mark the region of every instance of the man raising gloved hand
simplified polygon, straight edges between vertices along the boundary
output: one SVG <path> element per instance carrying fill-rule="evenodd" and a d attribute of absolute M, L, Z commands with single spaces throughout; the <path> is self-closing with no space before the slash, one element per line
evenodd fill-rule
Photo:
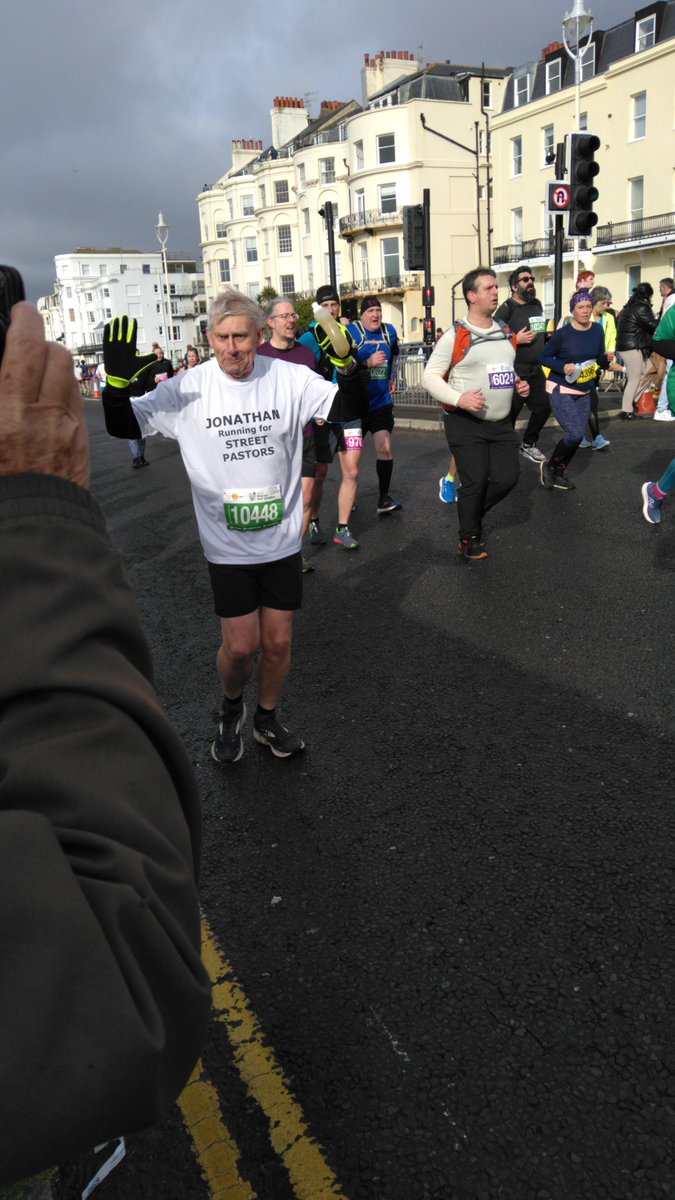
<path fill-rule="evenodd" d="M 307 367 L 256 354 L 265 321 L 259 308 L 249 297 L 228 288 L 209 307 L 207 335 L 215 356 L 179 377 L 165 380 L 144 396 L 132 397 L 131 382 L 143 369 L 143 357 L 136 355 L 135 325 L 123 320 L 105 328 L 104 347 L 106 369 L 114 379 L 103 395 L 108 430 L 131 438 L 137 422 L 141 436 L 160 433 L 179 442 L 190 483 L 201 542 L 208 565 L 215 610 L 221 621 L 221 642 L 216 661 L 222 688 L 222 708 L 211 755 L 220 763 L 236 763 L 245 751 L 241 733 L 248 713 L 243 694 L 253 672 L 255 653 L 261 648 L 257 667 L 258 703 L 253 722 L 254 739 L 282 759 L 305 750 L 303 738 L 284 727 L 276 712 L 290 664 L 293 614 L 300 607 L 302 591 L 301 549 L 303 513 L 301 478 L 303 429 L 313 418 L 341 423 L 366 412 L 367 398 L 360 374 L 349 353 L 328 338 L 330 356 L 337 361 L 337 384 L 325 380 Z"/>

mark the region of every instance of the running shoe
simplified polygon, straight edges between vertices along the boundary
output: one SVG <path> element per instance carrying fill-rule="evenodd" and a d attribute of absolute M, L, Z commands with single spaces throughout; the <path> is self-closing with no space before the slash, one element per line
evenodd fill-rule
<path fill-rule="evenodd" d="M 310 561 L 308 557 L 304 554 L 301 555 L 302 563 L 302 574 L 314 572 L 316 568 L 314 563 Z"/>
<path fill-rule="evenodd" d="M 564 471 L 556 471 L 555 473 L 553 485 L 555 489 L 568 491 L 575 490 L 575 484 L 570 481 Z"/>
<path fill-rule="evenodd" d="M 642 487 L 643 505 L 643 515 L 646 521 L 652 524 L 659 524 L 661 521 L 663 501 L 655 497 L 653 491 L 654 486 L 653 482 L 645 482 Z"/>
<path fill-rule="evenodd" d="M 579 449 L 585 449 L 592 448 L 594 444 L 588 437 L 584 436 L 582 440 L 579 445 Z"/>
<path fill-rule="evenodd" d="M 554 488 L 555 480 L 555 471 L 548 462 L 545 461 L 540 464 L 540 476 L 542 485 L 548 490 L 552 490 Z"/>
<path fill-rule="evenodd" d="M 333 538 L 333 542 L 348 550 L 356 550 L 360 545 L 347 526 L 340 528 L 336 528 Z"/>
<path fill-rule="evenodd" d="M 477 561 L 487 558 L 488 554 L 484 543 L 482 543 L 478 535 L 472 535 L 470 538 L 460 537 L 459 544 L 459 553 L 469 561 Z"/>
<path fill-rule="evenodd" d="M 455 479 L 450 479 L 447 475 L 439 479 L 439 499 L 444 503 L 451 504 L 457 500 Z"/>
<path fill-rule="evenodd" d="M 395 501 L 390 495 L 387 494 L 380 497 L 377 506 L 377 513 L 381 515 L 401 510 L 403 506 L 400 502 Z"/>
<path fill-rule="evenodd" d="M 657 421 L 664 421 L 666 422 L 675 420 L 675 415 L 668 409 L 663 410 L 655 412 L 653 419 Z"/>
<path fill-rule="evenodd" d="M 246 705 L 242 701 L 238 706 L 232 707 L 224 704 L 220 714 L 218 730 L 211 748 L 212 757 L 219 763 L 232 763 L 240 760 L 243 755 L 244 747 L 241 732 L 247 717 Z"/>
<path fill-rule="evenodd" d="M 546 456 L 540 451 L 536 445 L 530 445 L 522 444 L 520 448 L 520 455 L 525 458 L 537 464 L 538 464 L 546 460 Z"/>
<path fill-rule="evenodd" d="M 311 520 L 309 525 L 310 541 L 310 545 L 322 545 L 327 543 L 329 539 L 329 535 L 322 530 L 318 521 L 319 520 Z"/>
<path fill-rule="evenodd" d="M 599 433 L 593 440 L 592 444 L 592 448 L 599 451 L 606 449 L 610 445 L 610 441 L 604 437 L 605 436 Z"/>
<path fill-rule="evenodd" d="M 305 748 L 305 744 L 299 736 L 290 732 L 274 715 L 261 715 L 256 711 L 253 731 L 254 739 L 261 744 L 268 746 L 276 757 L 284 758 L 302 752 Z"/>

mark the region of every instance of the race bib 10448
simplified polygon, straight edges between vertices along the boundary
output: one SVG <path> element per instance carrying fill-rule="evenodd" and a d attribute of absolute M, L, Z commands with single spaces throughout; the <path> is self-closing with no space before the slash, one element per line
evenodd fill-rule
<path fill-rule="evenodd" d="M 487 367 L 488 373 L 488 380 L 489 388 L 493 390 L 508 389 L 512 389 L 515 384 L 515 373 L 513 367 L 508 364 L 494 364 Z"/>
<path fill-rule="evenodd" d="M 243 488 L 225 489 L 223 495 L 226 524 L 230 530 L 244 532 L 254 532 L 280 524 L 284 516 L 284 508 L 280 485 L 273 485 L 263 488 Z"/>

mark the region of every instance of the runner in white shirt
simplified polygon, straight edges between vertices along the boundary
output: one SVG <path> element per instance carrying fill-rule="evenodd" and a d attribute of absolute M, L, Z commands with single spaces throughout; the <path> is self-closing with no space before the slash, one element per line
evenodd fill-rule
<path fill-rule="evenodd" d="M 276 709 L 290 664 L 293 612 L 300 607 L 302 588 L 301 553 L 303 505 L 301 480 L 303 427 L 314 417 L 341 422 L 361 415 L 367 410 L 367 397 L 354 361 L 334 356 L 340 383 L 329 383 L 304 366 L 256 356 L 264 319 L 256 303 L 232 289 L 215 298 L 209 310 L 207 336 L 216 357 L 138 397 L 130 398 L 130 384 L 153 357 L 136 355 L 135 323 L 123 318 L 106 327 L 103 349 L 108 379 L 104 397 L 107 432 L 119 437 L 148 436 L 158 433 L 177 440 L 190 483 L 201 542 L 208 563 L 216 612 L 221 621 L 222 642 L 216 660 L 225 695 L 212 754 L 220 762 L 237 762 L 243 754 L 242 730 L 247 713 L 242 693 L 251 676 L 255 651 L 261 651 L 257 668 L 258 707 L 254 717 L 254 737 L 282 758 L 304 750 L 304 740 L 287 730 L 276 717 Z"/>

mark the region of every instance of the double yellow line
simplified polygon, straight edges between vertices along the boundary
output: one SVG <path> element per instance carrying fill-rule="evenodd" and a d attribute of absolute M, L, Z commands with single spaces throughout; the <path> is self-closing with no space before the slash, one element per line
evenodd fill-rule
<path fill-rule="evenodd" d="M 282 1072 L 272 1052 L 265 1044 L 263 1034 L 242 988 L 222 954 L 206 921 L 202 920 L 202 956 L 212 983 L 212 997 L 217 1021 L 223 1025 L 232 1049 L 235 1065 L 250 1096 L 255 1099 L 268 1121 L 270 1142 L 286 1169 L 297 1200 L 347 1200 L 315 1139 L 311 1135 L 300 1108 L 286 1086 Z M 239 1167 L 240 1152 L 223 1119 L 217 1092 L 207 1077 L 200 1060 L 179 1099 L 179 1104 L 212 1200 L 257 1200 L 256 1192 L 244 1178 Z"/>

